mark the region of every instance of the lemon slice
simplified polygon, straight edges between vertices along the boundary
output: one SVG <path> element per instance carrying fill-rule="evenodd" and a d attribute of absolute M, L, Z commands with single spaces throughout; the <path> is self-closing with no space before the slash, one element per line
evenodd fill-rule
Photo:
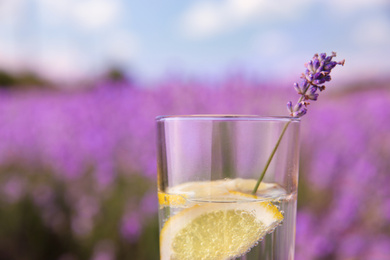
<path fill-rule="evenodd" d="M 249 250 L 264 236 L 278 226 L 283 219 L 283 215 L 279 211 L 277 207 L 271 203 L 267 202 L 260 202 L 255 200 L 252 195 L 240 194 L 240 192 L 234 192 L 229 194 L 229 199 L 223 203 L 215 203 L 205 202 L 185 209 L 167 220 L 160 233 L 160 246 L 161 260 L 167 260 L 178 259 L 182 260 L 219 259 L 231 259 L 241 256 Z M 231 201 L 233 196 L 236 201 Z"/>
<path fill-rule="evenodd" d="M 158 198 L 160 206 L 178 206 L 186 204 L 186 199 L 191 198 L 215 198 L 219 196 L 223 196 L 227 195 L 233 191 L 236 191 L 244 193 L 250 193 L 256 185 L 257 180 L 251 179 L 244 179 L 239 178 L 235 179 L 229 179 L 210 181 L 188 182 L 168 188 L 166 192 L 158 192 Z M 271 189 L 277 187 L 277 184 L 271 183 L 266 183 L 262 182 L 258 189 L 259 192 Z"/>
<path fill-rule="evenodd" d="M 184 193 L 183 195 L 177 194 L 169 194 L 161 192 L 158 192 L 158 201 L 160 206 L 171 206 L 175 207 L 177 206 L 184 205 L 186 202 L 186 197 L 187 197 Z"/>

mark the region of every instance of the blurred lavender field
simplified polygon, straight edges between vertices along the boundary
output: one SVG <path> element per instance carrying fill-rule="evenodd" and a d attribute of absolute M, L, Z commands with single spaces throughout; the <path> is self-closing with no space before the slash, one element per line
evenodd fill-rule
<path fill-rule="evenodd" d="M 25 92 L 1 90 L 0 98 L 0 259 L 59 259 L 63 260 L 84 259 L 106 260 L 115 259 L 158 259 L 158 241 L 154 117 L 162 114 L 227 113 L 241 114 L 286 115 L 285 103 L 296 98 L 292 85 L 282 88 L 237 76 L 215 83 L 174 79 L 162 81 L 151 89 L 133 84 L 103 83 L 91 90 L 68 92 L 30 90 Z M 390 92 L 384 86 L 366 91 L 324 92 L 302 120 L 301 163 L 296 258 L 300 260 L 321 259 L 387 259 L 390 254 L 390 176 L 387 171 L 390 167 Z"/>

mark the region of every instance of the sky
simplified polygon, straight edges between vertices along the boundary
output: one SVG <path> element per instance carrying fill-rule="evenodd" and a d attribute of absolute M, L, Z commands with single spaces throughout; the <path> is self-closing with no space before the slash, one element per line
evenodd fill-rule
<path fill-rule="evenodd" d="M 234 72 L 242 72 L 262 78 L 285 78 L 300 74 L 304 69 L 303 65 L 317 52 L 337 52 L 339 60 L 346 59 L 346 65 L 339 77 L 348 80 L 373 79 L 386 77 L 390 71 L 390 1 L 386 0 L 239 0 L 138 1 L 116 0 L 0 0 L 0 68 L 10 71 L 32 70 L 48 78 L 59 81 L 76 81 L 80 79 L 95 77 L 109 68 L 116 66 L 142 80 L 151 81 L 177 74 L 203 78 L 219 77 Z"/>

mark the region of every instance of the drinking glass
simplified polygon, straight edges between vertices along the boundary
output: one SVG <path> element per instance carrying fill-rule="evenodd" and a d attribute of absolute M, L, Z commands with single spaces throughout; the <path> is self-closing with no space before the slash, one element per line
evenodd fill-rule
<path fill-rule="evenodd" d="M 181 116 L 157 116 L 157 147 L 159 216 L 160 234 L 160 259 L 164 260 L 177 259 L 181 260 L 212 259 L 237 259 L 290 260 L 294 259 L 294 253 L 299 151 L 299 133 L 300 119 L 290 117 L 272 117 L 233 115 L 185 115 Z M 259 183 L 259 179 L 264 171 L 264 177 Z"/>

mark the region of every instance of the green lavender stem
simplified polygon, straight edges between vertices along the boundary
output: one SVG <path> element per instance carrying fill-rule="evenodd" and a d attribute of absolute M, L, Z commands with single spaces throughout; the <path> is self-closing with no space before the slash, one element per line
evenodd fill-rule
<path fill-rule="evenodd" d="M 317 90 L 323 91 L 325 88 L 324 83 L 325 83 L 331 80 L 330 73 L 333 68 L 337 65 L 344 65 L 345 60 L 338 62 L 332 61 L 332 57 L 336 57 L 336 53 L 332 52 L 331 56 L 327 56 L 326 53 L 315 54 L 312 60 L 305 64 L 306 70 L 304 74 L 300 77 L 303 79 L 301 85 L 295 82 L 294 87 L 300 96 L 300 97 L 297 103 L 294 108 L 291 101 L 287 103 L 287 107 L 291 117 L 296 118 L 301 117 L 306 114 L 307 110 L 308 101 L 310 100 L 317 101 L 318 95 Z M 255 186 L 252 192 L 253 196 L 256 193 L 273 158 L 287 128 L 291 121 L 288 121 L 285 125 L 279 138 Z"/>
<path fill-rule="evenodd" d="M 273 150 L 270 155 L 262 172 L 252 192 L 253 196 L 257 191 L 260 184 L 263 179 L 268 168 L 281 141 L 291 121 L 290 121 L 286 123 Z"/>

